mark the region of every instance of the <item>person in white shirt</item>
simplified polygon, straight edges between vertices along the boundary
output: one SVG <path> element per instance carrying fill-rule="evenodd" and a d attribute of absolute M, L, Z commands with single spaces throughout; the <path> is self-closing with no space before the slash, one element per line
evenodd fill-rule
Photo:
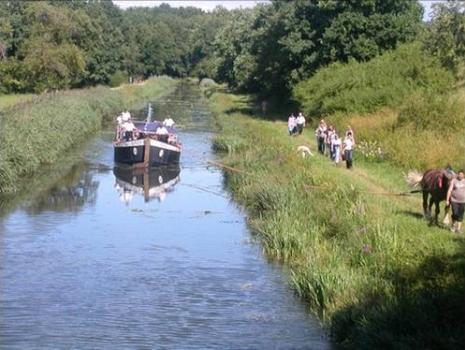
<path fill-rule="evenodd" d="M 296 117 L 297 130 L 300 136 L 301 133 L 302 134 L 303 129 L 305 126 L 306 120 L 302 113 L 300 112 L 297 118 Z"/>
<path fill-rule="evenodd" d="M 324 154 L 325 148 L 325 142 L 326 131 L 327 127 L 325 121 L 322 119 L 319 124 L 318 128 L 315 131 L 316 139 L 317 137 L 318 151 L 322 154 Z"/>
<path fill-rule="evenodd" d="M 133 133 L 136 128 L 132 121 L 129 119 L 125 119 L 127 120 L 122 122 L 121 128 L 123 133 L 123 138 L 126 142 L 127 141 L 133 138 Z"/>
<path fill-rule="evenodd" d="M 158 140 L 164 142 L 168 142 L 168 139 L 169 133 L 166 127 L 164 126 L 158 126 L 156 130 L 156 135 Z"/>
<path fill-rule="evenodd" d="M 165 126 L 160 126 L 162 127 L 157 127 L 156 132 L 157 135 L 168 135 L 169 133 Z"/>
<path fill-rule="evenodd" d="M 116 140 L 120 140 L 123 138 L 123 134 L 122 127 L 123 121 L 122 114 L 118 116 L 117 115 L 116 121 L 117 125 L 116 126 Z"/>
<path fill-rule="evenodd" d="M 346 163 L 346 165 L 347 169 L 351 169 L 353 165 L 353 151 L 355 144 L 352 135 L 352 133 L 348 132 L 346 137 L 345 137 L 343 142 L 344 156 Z"/>
<path fill-rule="evenodd" d="M 353 141 L 354 143 L 355 141 L 355 135 L 353 130 L 351 126 L 349 124 L 345 133 L 345 136 L 348 136 L 350 133 Z"/>
<path fill-rule="evenodd" d="M 129 111 L 124 111 L 121 115 L 123 123 L 124 122 L 129 121 L 131 119 L 131 115 L 130 115 Z"/>
<path fill-rule="evenodd" d="M 330 125 L 326 130 L 325 137 L 325 151 L 327 156 L 331 158 L 332 157 L 332 153 L 331 144 L 332 136 L 334 132 L 333 126 Z"/>
<path fill-rule="evenodd" d="M 289 135 L 292 136 L 296 131 L 297 126 L 297 122 L 295 116 L 292 114 L 291 114 L 288 119 L 288 127 Z"/>
<path fill-rule="evenodd" d="M 163 125 L 170 128 L 174 127 L 175 123 L 173 119 L 170 117 L 166 118 L 163 122 Z"/>
<path fill-rule="evenodd" d="M 333 134 L 332 141 L 331 140 L 332 156 L 332 160 L 337 164 L 338 164 L 340 160 L 341 148 L 341 144 L 342 144 L 341 140 L 335 131 Z"/>

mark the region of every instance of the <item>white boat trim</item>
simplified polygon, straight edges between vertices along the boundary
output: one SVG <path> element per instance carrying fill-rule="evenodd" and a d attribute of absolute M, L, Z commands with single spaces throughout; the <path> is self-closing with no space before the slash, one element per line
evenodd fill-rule
<path fill-rule="evenodd" d="M 156 147 L 173 151 L 177 152 L 181 152 L 180 148 L 166 143 L 151 139 L 150 140 L 150 145 Z M 128 141 L 120 143 L 117 143 L 113 146 L 117 148 L 128 147 L 133 147 L 144 146 L 145 139 L 140 139 L 138 140 Z"/>
<path fill-rule="evenodd" d="M 124 147 L 131 147 L 144 146 L 144 139 L 140 139 L 138 140 L 128 141 L 119 143 L 115 143 L 114 146 L 115 147 L 119 148 Z"/>
<path fill-rule="evenodd" d="M 150 145 L 156 147 L 162 148 L 178 152 L 180 152 L 180 148 L 166 143 L 151 139 L 150 140 Z"/>

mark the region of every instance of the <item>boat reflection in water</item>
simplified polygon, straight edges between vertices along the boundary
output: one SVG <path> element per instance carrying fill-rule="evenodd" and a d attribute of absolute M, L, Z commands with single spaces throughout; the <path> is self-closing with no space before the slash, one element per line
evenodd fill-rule
<path fill-rule="evenodd" d="M 121 201 L 127 204 L 130 203 L 134 195 L 140 195 L 144 197 L 145 203 L 155 198 L 159 200 L 160 202 L 164 200 L 168 192 L 173 191 L 175 186 L 179 181 L 180 168 L 179 165 L 173 165 L 169 166 L 162 166 L 154 168 L 144 169 L 136 169 L 128 167 L 114 167 L 114 174 L 116 178 L 115 187 L 120 194 Z"/>

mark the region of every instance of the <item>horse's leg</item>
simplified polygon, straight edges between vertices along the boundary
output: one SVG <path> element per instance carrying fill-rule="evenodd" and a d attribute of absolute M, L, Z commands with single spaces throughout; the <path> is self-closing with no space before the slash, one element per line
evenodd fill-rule
<path fill-rule="evenodd" d="M 434 222 L 436 226 L 439 226 L 438 217 L 439 217 L 440 209 L 440 201 L 438 200 L 434 200 L 435 206 L 435 213 Z"/>
<path fill-rule="evenodd" d="M 429 221 L 430 215 L 428 212 L 428 193 L 427 191 L 423 191 L 423 210 L 424 218 Z"/>
<path fill-rule="evenodd" d="M 433 199 L 433 196 L 431 195 L 429 200 L 428 209 L 428 216 L 429 224 L 432 225 L 434 220 L 434 217 L 432 215 L 432 207 L 435 202 Z"/>

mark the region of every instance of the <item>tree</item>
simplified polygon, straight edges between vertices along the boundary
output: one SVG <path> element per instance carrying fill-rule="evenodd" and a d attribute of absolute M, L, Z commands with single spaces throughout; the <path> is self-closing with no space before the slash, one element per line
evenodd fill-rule
<path fill-rule="evenodd" d="M 457 74 L 464 69 L 465 49 L 465 3 L 461 2 L 450 2 L 446 4 L 438 4 L 434 5 L 432 19 L 429 25 L 429 30 L 426 39 L 425 46 L 433 55 L 437 56 L 443 65 Z"/>
<path fill-rule="evenodd" d="M 320 67 L 336 61 L 348 62 L 351 58 L 360 61 L 368 60 L 387 50 L 394 48 L 400 43 L 413 40 L 421 25 L 422 9 L 418 3 L 408 0 L 367 0 L 363 1 L 349 0 L 345 1 L 319 0 L 285 2 L 274 0 L 271 5 L 259 6 L 251 22 L 240 22 L 240 16 L 236 14 L 239 29 L 228 23 L 218 34 L 219 45 L 216 54 L 218 60 L 223 63 L 218 77 L 234 87 L 246 87 L 248 91 L 259 92 L 264 95 L 287 96 L 295 84 L 313 74 Z M 234 63 L 238 56 L 244 70 L 239 74 L 234 73 Z M 224 46 L 231 46 L 232 41 L 240 42 L 239 46 L 233 45 L 234 50 L 225 50 Z M 239 76 L 242 81 L 235 81 Z M 244 78 L 248 83 L 243 83 Z"/>

